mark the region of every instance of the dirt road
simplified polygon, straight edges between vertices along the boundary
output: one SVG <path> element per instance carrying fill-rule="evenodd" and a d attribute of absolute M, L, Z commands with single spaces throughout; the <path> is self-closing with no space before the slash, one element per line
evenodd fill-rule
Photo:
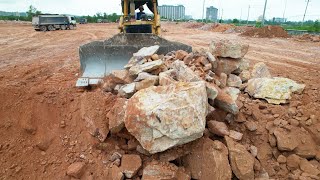
<path fill-rule="evenodd" d="M 93 148 L 97 142 L 91 135 L 87 133 L 85 125 L 81 121 L 79 109 L 79 99 L 84 90 L 75 89 L 75 83 L 78 76 L 79 63 L 78 46 L 94 40 L 103 40 L 117 33 L 116 24 L 93 24 L 81 25 L 73 31 L 36 32 L 30 25 L 16 24 L 0 24 L 0 95 L 1 99 L 0 108 L 0 179 L 68 179 L 65 173 L 70 163 L 81 160 L 88 162 L 87 178 L 93 176 L 98 179 L 106 178 L 105 163 L 112 152 L 127 142 L 114 138 L 114 142 L 107 142 L 104 151 Z M 162 34 L 168 40 L 177 41 L 191 45 L 195 48 L 207 48 L 211 40 L 223 38 L 238 41 L 243 41 L 251 45 L 246 58 L 252 61 L 251 65 L 257 62 L 264 62 L 270 67 L 272 75 L 287 77 L 307 85 L 305 92 L 302 96 L 297 97 L 302 103 L 304 115 L 315 115 L 320 118 L 319 108 L 320 98 L 319 90 L 320 86 L 320 43 L 298 42 L 291 39 L 264 39 L 241 37 L 236 34 L 225 34 L 194 29 L 186 29 L 183 24 L 164 24 L 163 28 L 168 31 Z M 315 124 L 314 129 L 318 128 L 320 124 Z"/>

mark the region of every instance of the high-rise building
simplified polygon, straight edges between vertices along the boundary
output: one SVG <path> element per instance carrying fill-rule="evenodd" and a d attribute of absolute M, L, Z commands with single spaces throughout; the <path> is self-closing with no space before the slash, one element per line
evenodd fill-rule
<path fill-rule="evenodd" d="M 185 19 L 185 7 L 182 5 L 175 6 L 171 5 L 164 5 L 162 6 L 158 6 L 158 10 L 160 14 L 161 17 L 164 18 L 171 20 L 174 20 Z"/>
<path fill-rule="evenodd" d="M 206 19 L 209 20 L 213 21 L 217 21 L 218 17 L 218 9 L 212 6 L 208 7 L 207 6 L 206 13 Z"/>

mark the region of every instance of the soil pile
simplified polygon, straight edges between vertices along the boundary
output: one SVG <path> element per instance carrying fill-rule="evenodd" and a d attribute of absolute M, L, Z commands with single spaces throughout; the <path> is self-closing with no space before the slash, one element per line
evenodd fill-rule
<path fill-rule="evenodd" d="M 272 38 L 276 37 L 283 38 L 288 38 L 290 37 L 286 31 L 280 26 L 265 26 L 267 27 L 257 28 L 251 29 L 240 34 L 243 36 L 253 37 L 262 38 Z"/>
<path fill-rule="evenodd" d="M 320 35 L 302 34 L 304 35 L 295 36 L 294 39 L 298 41 L 305 41 L 316 42 L 320 42 Z"/>
<path fill-rule="evenodd" d="M 202 27 L 203 25 L 204 27 L 204 23 L 190 22 L 192 23 L 187 23 L 185 24 L 185 28 L 192 29 L 197 29 Z"/>

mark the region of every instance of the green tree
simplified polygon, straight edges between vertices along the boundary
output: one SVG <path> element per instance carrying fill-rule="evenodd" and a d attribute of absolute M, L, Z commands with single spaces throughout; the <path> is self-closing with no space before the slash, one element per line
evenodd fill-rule
<path fill-rule="evenodd" d="M 41 14 L 41 11 L 37 10 L 34 6 L 30 5 L 28 11 L 26 12 L 28 16 L 28 19 L 31 20 L 33 16 Z"/>
<path fill-rule="evenodd" d="M 315 31 L 318 31 L 319 33 L 320 29 L 320 25 L 319 20 L 316 20 L 314 23 L 314 27 Z"/>
<path fill-rule="evenodd" d="M 234 24 L 238 24 L 239 22 L 239 20 L 237 19 L 233 19 L 232 22 Z"/>

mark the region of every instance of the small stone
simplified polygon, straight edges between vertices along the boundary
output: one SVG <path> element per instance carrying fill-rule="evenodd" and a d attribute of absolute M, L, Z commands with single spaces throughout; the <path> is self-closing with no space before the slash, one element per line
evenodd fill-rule
<path fill-rule="evenodd" d="M 246 82 L 251 78 L 251 74 L 250 71 L 244 70 L 246 71 L 241 72 L 239 76 L 241 78 L 242 82 Z"/>
<path fill-rule="evenodd" d="M 239 88 L 241 86 L 242 82 L 241 78 L 238 76 L 231 74 L 230 74 L 227 81 L 227 86 L 231 87 L 235 87 Z"/>
<path fill-rule="evenodd" d="M 290 119 L 289 121 L 290 125 L 295 126 L 295 127 L 299 126 L 300 123 L 298 123 L 300 122 L 294 119 Z"/>
<path fill-rule="evenodd" d="M 145 47 L 144 47 L 138 51 L 139 52 L 133 54 L 134 57 L 149 57 L 156 53 L 159 50 L 160 46 L 156 45 L 155 46 Z"/>
<path fill-rule="evenodd" d="M 258 153 L 258 150 L 256 146 L 251 145 L 250 148 L 250 153 L 251 153 L 253 157 L 257 157 Z"/>
<path fill-rule="evenodd" d="M 188 52 L 181 50 L 177 50 L 179 51 L 176 51 L 175 57 L 177 58 L 175 59 L 183 60 L 184 60 L 184 59 L 188 54 Z"/>
<path fill-rule="evenodd" d="M 119 91 L 119 95 L 126 98 L 129 98 L 135 93 L 136 89 L 136 83 L 130 83 L 132 84 L 127 84 L 121 87 Z"/>
<path fill-rule="evenodd" d="M 143 89 L 149 88 L 149 87 L 158 85 L 159 84 L 159 80 L 158 77 L 153 79 L 152 78 L 143 80 L 139 82 L 136 83 L 136 90 L 139 91 Z"/>
<path fill-rule="evenodd" d="M 277 140 L 277 145 L 279 150 L 284 151 L 291 151 L 298 147 L 299 143 L 296 138 L 294 134 L 290 133 L 285 130 L 281 128 L 277 128 L 274 130 L 274 134 Z"/>
<path fill-rule="evenodd" d="M 267 65 L 262 62 L 255 64 L 251 73 L 251 78 L 271 78 L 271 75 L 268 69 Z"/>
<path fill-rule="evenodd" d="M 215 99 L 218 95 L 218 89 L 214 84 L 210 83 L 206 83 L 207 95 L 210 100 L 215 100 Z"/>
<path fill-rule="evenodd" d="M 277 159 L 277 162 L 281 164 L 283 164 L 287 162 L 287 158 L 285 156 L 281 155 L 279 155 Z"/>
<path fill-rule="evenodd" d="M 223 88 L 227 86 L 227 81 L 228 77 L 227 74 L 223 73 L 221 73 L 220 76 L 220 87 Z"/>
<path fill-rule="evenodd" d="M 85 163 L 83 162 L 76 162 L 72 164 L 68 167 L 67 171 L 67 175 L 68 175 L 75 178 L 81 178 L 81 177 L 83 174 L 85 170 Z"/>
<path fill-rule="evenodd" d="M 121 164 L 121 160 L 120 159 L 116 159 L 116 160 L 112 162 L 112 165 L 119 167 Z"/>
<path fill-rule="evenodd" d="M 151 74 L 146 72 L 141 72 L 143 73 L 139 73 L 138 76 L 134 81 L 134 82 L 138 82 L 142 81 L 146 79 L 158 79 L 158 76 L 154 75 Z"/>
<path fill-rule="evenodd" d="M 60 128 L 65 128 L 66 126 L 66 122 L 64 120 L 60 122 Z"/>
<path fill-rule="evenodd" d="M 109 168 L 108 173 L 108 178 L 106 179 L 111 180 L 124 180 L 124 175 L 121 171 L 119 167 L 115 166 L 111 166 L 113 167 Z"/>
<path fill-rule="evenodd" d="M 269 134 L 268 136 L 268 140 L 271 147 L 276 147 L 277 145 L 277 141 L 274 135 L 273 134 Z"/>
<path fill-rule="evenodd" d="M 310 119 L 306 121 L 306 125 L 309 126 L 311 126 L 313 123 L 311 119 Z"/>
<path fill-rule="evenodd" d="M 130 139 L 127 144 L 128 146 L 128 150 L 135 150 L 139 144 L 137 140 L 133 139 Z"/>
<path fill-rule="evenodd" d="M 301 158 L 295 154 L 291 154 L 293 155 L 289 155 L 287 158 L 287 165 L 290 170 L 295 170 L 299 168 L 299 166 Z"/>
<path fill-rule="evenodd" d="M 161 60 L 155 60 L 157 61 L 153 61 L 145 63 L 141 65 L 136 65 L 132 66 L 129 70 L 129 74 L 132 76 L 136 76 L 140 73 L 145 72 L 151 72 L 159 68 L 164 65 L 164 62 Z"/>
<path fill-rule="evenodd" d="M 127 104 L 127 99 L 123 98 L 118 98 L 115 102 L 114 106 L 112 108 L 108 113 L 107 116 L 108 121 L 109 119 L 109 130 L 114 134 L 119 132 L 124 128 L 124 124 L 125 112 Z"/>
<path fill-rule="evenodd" d="M 113 162 L 118 159 L 121 159 L 122 155 L 118 152 L 114 152 L 110 158 L 110 161 Z"/>
<path fill-rule="evenodd" d="M 229 137 L 237 141 L 240 141 L 242 139 L 243 135 L 242 133 L 232 130 L 230 130 L 229 133 Z"/>
<path fill-rule="evenodd" d="M 308 160 L 304 159 L 301 160 L 299 165 L 301 170 L 309 174 L 317 176 L 320 174 L 320 171 L 316 168 L 318 167 L 313 166 Z"/>
<path fill-rule="evenodd" d="M 229 159 L 233 173 L 235 174 L 238 179 L 253 180 L 254 178 L 254 170 L 255 158 L 248 152 L 244 146 L 240 144 L 233 141 L 232 139 L 227 136 L 225 136 L 226 143 L 229 151 Z"/>
<path fill-rule="evenodd" d="M 214 78 L 208 75 L 206 75 L 205 80 L 208 82 L 213 82 L 214 80 Z"/>
<path fill-rule="evenodd" d="M 206 64 L 203 69 L 205 72 L 210 71 L 208 70 L 212 70 L 212 65 L 210 64 Z"/>
<path fill-rule="evenodd" d="M 124 173 L 127 178 L 132 178 L 138 171 L 142 164 L 142 161 L 139 155 L 123 155 L 122 159 L 121 160 L 121 164 L 120 168 L 123 173 Z"/>
<path fill-rule="evenodd" d="M 153 54 L 151 57 L 152 60 L 156 60 L 160 59 L 158 54 Z"/>
<path fill-rule="evenodd" d="M 252 132 L 257 130 L 257 124 L 256 123 L 251 121 L 247 121 L 246 123 L 245 121 L 245 125 L 248 130 Z"/>
<path fill-rule="evenodd" d="M 179 169 L 176 165 L 173 164 L 168 162 L 163 162 L 153 161 L 149 163 L 148 163 L 144 169 L 143 170 L 142 180 L 153 180 L 176 179 L 191 179 L 190 175 L 186 174 L 183 170 Z"/>
<path fill-rule="evenodd" d="M 214 121 L 210 121 L 207 123 L 209 131 L 214 134 L 220 136 L 224 136 L 229 135 L 229 130 L 226 124 L 222 122 Z"/>
<path fill-rule="evenodd" d="M 294 107 L 290 107 L 288 110 L 288 114 L 291 116 L 295 116 L 297 113 L 296 108 Z"/>

